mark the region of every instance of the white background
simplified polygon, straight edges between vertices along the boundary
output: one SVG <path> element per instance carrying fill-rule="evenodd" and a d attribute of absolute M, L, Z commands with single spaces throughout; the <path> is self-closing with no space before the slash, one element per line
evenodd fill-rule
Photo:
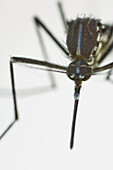
<path fill-rule="evenodd" d="M 59 170 L 63 169 L 68 170 L 81 170 L 85 169 L 90 170 L 107 170 L 113 170 L 113 101 L 113 84 L 109 82 L 105 81 L 105 76 L 95 76 L 83 84 L 81 92 L 76 125 L 75 144 L 73 150 L 69 150 L 69 145 L 73 108 L 73 99 L 74 83 L 64 75 L 57 73 L 54 74 L 57 86 L 57 88 L 45 92 L 40 90 L 40 89 L 48 87 L 50 83 L 47 73 L 43 71 L 35 70 L 21 66 L 15 66 L 16 86 L 17 89 L 25 89 L 22 91 L 18 90 L 18 108 L 20 121 L 18 121 L 0 142 L 0 170 L 36 170 L 38 169 L 43 170 L 47 169 L 52 170 Z M 4 130 L 13 119 L 14 112 L 11 91 L 9 67 L 9 61 L 10 55 L 19 56 L 31 56 L 34 58 L 43 60 L 39 42 L 37 37 L 33 22 L 33 16 L 39 16 L 61 42 L 65 42 L 65 36 L 57 5 L 55 0 L 8 0 L 10 1 L 2 0 L 0 2 L 0 133 Z M 74 19 L 79 15 L 84 14 L 102 19 L 102 23 L 113 23 L 113 4 L 112 0 L 97 0 L 93 1 L 89 0 L 68 0 L 64 0 L 63 3 L 66 15 L 68 19 Z M 63 52 L 57 48 L 47 35 L 43 32 L 45 43 L 46 43 L 51 62 L 60 64 L 67 65 L 67 60 Z M 112 53 L 108 56 L 108 62 L 112 61 Z"/>

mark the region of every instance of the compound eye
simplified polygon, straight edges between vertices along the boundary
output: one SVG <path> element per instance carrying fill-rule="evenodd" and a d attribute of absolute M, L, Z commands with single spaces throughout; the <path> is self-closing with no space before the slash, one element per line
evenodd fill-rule
<path fill-rule="evenodd" d="M 74 65 L 69 65 L 68 69 L 67 70 L 67 75 L 70 79 L 75 80 L 76 76 L 76 69 Z"/>
<path fill-rule="evenodd" d="M 80 69 L 79 78 L 83 80 L 84 81 L 88 80 L 91 76 L 91 68 L 90 68 L 86 66 L 81 66 Z"/>

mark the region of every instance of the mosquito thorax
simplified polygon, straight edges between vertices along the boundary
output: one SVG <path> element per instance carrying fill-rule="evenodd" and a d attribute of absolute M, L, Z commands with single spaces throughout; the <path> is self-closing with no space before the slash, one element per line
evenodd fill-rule
<path fill-rule="evenodd" d="M 82 81 L 84 81 L 88 80 L 91 76 L 91 69 L 87 62 L 82 58 L 79 58 L 75 60 L 71 63 L 69 65 L 67 69 L 67 75 L 70 79 L 75 81 L 77 85 L 78 84 L 81 84 Z"/>
<path fill-rule="evenodd" d="M 66 42 L 68 50 L 72 59 L 76 57 L 82 56 L 86 58 L 86 59 L 90 59 L 91 54 L 93 56 L 99 45 L 100 38 L 101 32 L 101 26 L 100 20 L 99 20 L 92 18 L 87 18 L 83 17 L 85 18 L 78 18 L 67 23 L 68 25 L 67 36 L 67 40 Z"/>

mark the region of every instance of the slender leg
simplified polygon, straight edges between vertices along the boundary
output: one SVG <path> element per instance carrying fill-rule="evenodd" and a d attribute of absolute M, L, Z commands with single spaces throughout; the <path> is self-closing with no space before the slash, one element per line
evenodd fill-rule
<path fill-rule="evenodd" d="M 10 129 L 15 123 L 19 118 L 18 115 L 17 107 L 16 98 L 16 94 L 15 89 L 14 85 L 15 87 L 14 76 L 13 67 L 11 61 L 10 64 L 10 71 L 11 77 L 12 91 L 13 95 L 14 109 L 14 113 L 15 115 L 14 120 L 6 129 L 2 134 L 0 137 L 1 140 L 2 138 Z"/>
<path fill-rule="evenodd" d="M 113 48 L 113 42 L 109 47 L 105 54 L 104 54 L 102 58 L 103 58 L 102 60 L 103 62 L 103 60 L 107 55 L 108 54 L 110 53 Z M 112 73 L 112 69 L 110 70 L 109 71 L 106 77 L 107 80 L 111 80 L 110 79 Z M 109 27 L 110 26 L 107 26 L 110 30 L 111 29 L 109 37 L 109 39 L 111 35 L 112 37 L 113 31 L 113 25 L 110 29 Z M 101 61 L 100 60 L 100 62 L 101 62 Z"/>
<path fill-rule="evenodd" d="M 65 32 L 67 32 L 67 25 L 66 18 L 64 12 L 63 7 L 61 2 L 56 3 L 58 4 L 59 11 L 61 16 L 62 22 L 65 29 Z"/>
<path fill-rule="evenodd" d="M 15 86 L 14 71 L 13 64 L 15 63 L 19 63 L 30 64 L 43 66 L 48 68 L 46 69 L 42 69 L 44 70 L 53 71 L 61 73 L 66 73 L 67 68 L 63 66 L 58 65 L 43 61 L 35 60 L 26 58 L 16 57 L 11 57 L 10 62 L 10 74 L 11 78 L 12 92 L 13 97 L 14 109 L 15 116 L 14 120 L 7 128 L 2 134 L 0 137 L 1 140 L 2 138 L 10 129 L 15 123 L 19 118 L 18 115 L 17 102 L 16 91 Z"/>
<path fill-rule="evenodd" d="M 102 57 L 101 55 L 99 62 L 98 60 L 98 64 L 102 63 L 102 62 L 111 51 L 113 48 L 113 26 L 111 25 L 105 25 L 105 27 L 103 31 L 103 33 L 107 35 L 108 37 L 108 41 L 105 45 L 102 50 Z M 110 80 L 110 77 L 112 73 L 112 68 L 110 71 L 109 69 L 108 75 L 106 77 L 107 80 Z"/>
<path fill-rule="evenodd" d="M 102 47 L 100 52 L 98 62 L 97 60 L 97 65 L 98 65 L 103 62 L 103 61 L 106 57 L 111 51 L 113 48 L 113 25 L 103 25 L 104 27 L 102 30 L 102 32 L 103 36 L 107 37 L 107 42 L 105 43 L 106 42 L 102 42 Z M 103 67 L 98 68 L 98 67 L 94 69 L 96 72 L 103 71 L 107 69 L 113 68 L 112 67 L 112 64 L 108 65 L 107 66 L 109 68 L 106 68 L 106 66 Z M 108 81 L 110 79 L 111 73 L 111 69 L 108 73 L 108 74 L 106 78 Z"/>
<path fill-rule="evenodd" d="M 35 25 L 36 23 L 37 27 L 41 26 L 46 32 L 53 40 L 65 54 L 69 56 L 69 54 L 67 50 L 65 48 L 55 37 L 44 24 L 38 17 L 34 17 Z"/>
<path fill-rule="evenodd" d="M 113 48 L 113 39 L 112 41 L 113 37 L 113 26 L 105 25 L 105 28 L 103 32 L 105 34 L 108 36 L 108 41 L 104 46 L 102 50 L 103 51 L 105 52 L 102 52 L 102 56 L 100 58 L 98 62 L 98 64 L 102 63 L 102 62 L 111 51 Z"/>
<path fill-rule="evenodd" d="M 108 80 L 110 80 L 110 77 L 112 73 L 112 69 L 110 70 L 109 71 L 106 78 Z"/>
<path fill-rule="evenodd" d="M 104 71 L 110 69 L 112 69 L 113 67 L 113 61 L 112 63 L 105 65 L 101 67 L 94 68 L 92 71 L 92 73 L 94 73 Z"/>
<path fill-rule="evenodd" d="M 106 57 L 111 51 L 113 48 L 113 43 L 111 44 L 110 45 L 101 58 L 98 63 L 100 64 Z"/>
<path fill-rule="evenodd" d="M 36 65 L 43 66 L 47 68 L 55 69 L 62 70 L 66 71 L 67 69 L 67 67 L 59 65 L 44 61 L 32 59 L 31 58 L 17 57 L 11 57 L 10 61 L 13 65 L 13 63 L 18 63 L 31 64 Z"/>
<path fill-rule="evenodd" d="M 40 27 L 37 27 L 35 24 L 37 34 L 40 44 L 41 49 L 43 56 L 43 58 L 47 61 L 49 61 L 49 59 L 46 48 L 44 41 L 42 37 L 41 30 L 40 32 Z M 56 85 L 55 79 L 53 73 L 52 72 L 48 72 L 48 75 L 51 83 L 51 87 L 55 87 Z"/>
<path fill-rule="evenodd" d="M 106 78 L 106 80 L 108 80 L 112 83 L 113 83 L 113 79 L 111 79 L 111 76 L 113 72 L 113 68 L 111 68 L 108 72 Z"/>

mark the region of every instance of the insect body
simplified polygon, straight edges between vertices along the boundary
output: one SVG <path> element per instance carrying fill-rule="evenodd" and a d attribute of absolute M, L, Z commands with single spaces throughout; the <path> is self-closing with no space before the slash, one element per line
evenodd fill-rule
<path fill-rule="evenodd" d="M 94 51 L 98 46 L 98 44 L 97 39 L 99 35 L 99 31 L 97 31 L 97 27 L 99 24 L 99 20 L 91 19 L 92 18 L 87 18 L 81 19 L 83 18 L 79 18 L 75 20 L 68 23 L 68 27 L 67 42 L 67 46 L 70 53 L 70 56 L 73 61 L 69 66 L 68 69 L 68 75 L 71 79 L 75 80 L 75 83 L 79 81 L 79 84 L 81 84 L 81 81 L 87 80 L 91 75 L 91 70 L 89 67 L 93 60 L 93 65 L 94 63 L 94 58 L 96 58 L 96 56 L 94 56 Z M 73 73 L 74 69 L 75 67 L 75 73 Z M 71 72 L 72 70 L 72 74 Z"/>
<path fill-rule="evenodd" d="M 51 63 L 46 61 L 42 61 L 29 58 L 19 57 L 11 57 L 10 62 L 10 70 L 11 76 L 12 90 L 14 105 L 15 114 L 15 118 L 14 120 L 4 132 L 0 137 L 1 139 L 6 133 L 18 119 L 17 103 L 15 85 L 14 73 L 14 69 L 13 67 L 14 63 L 23 63 L 28 65 L 32 64 L 38 66 L 43 66 L 43 70 L 55 72 L 60 73 L 67 75 L 70 79 L 74 81 L 75 85 L 75 89 L 74 96 L 75 100 L 73 117 L 71 134 L 70 147 L 71 148 L 73 147 L 74 139 L 74 134 L 76 117 L 79 98 L 80 91 L 83 80 L 84 81 L 88 80 L 92 75 L 105 70 L 112 69 L 113 67 L 113 63 L 111 63 L 101 67 L 99 67 L 99 65 L 104 59 L 111 50 L 113 47 L 113 26 L 111 25 L 105 25 L 101 24 L 100 20 L 99 20 L 92 18 L 78 18 L 75 20 L 70 21 L 66 27 L 64 14 L 60 4 L 58 4 L 65 28 L 67 31 L 67 49 L 60 43 L 39 18 L 35 17 L 33 18 L 38 30 L 41 27 L 52 39 L 57 45 L 68 57 L 71 60 L 69 65 L 68 66 L 64 66 L 56 64 Z M 108 79 L 110 76 L 110 71 L 109 74 Z"/>
<path fill-rule="evenodd" d="M 75 122 L 79 97 L 80 90 L 82 82 L 88 80 L 98 68 L 97 67 L 100 63 L 105 57 L 107 52 L 113 47 L 113 36 L 112 38 L 113 31 L 112 27 L 108 27 L 108 28 L 100 23 L 100 20 L 97 20 L 93 18 L 76 18 L 78 19 L 72 21 L 68 23 L 67 43 L 68 50 L 69 50 L 72 61 L 69 65 L 67 70 L 67 74 L 69 78 L 75 82 L 75 107 L 73 119 L 72 129 L 70 147 L 72 148 L 73 146 L 74 136 Z"/>
<path fill-rule="evenodd" d="M 74 136 L 75 122 L 77 110 L 78 103 L 80 90 L 82 82 L 87 80 L 91 77 L 92 71 L 91 67 L 89 66 L 92 65 L 92 66 L 95 64 L 96 54 L 94 54 L 96 48 L 98 48 L 99 44 L 97 40 L 100 33 L 100 21 L 98 20 L 93 19 L 89 18 L 77 18 L 77 19 L 72 21 L 68 23 L 67 44 L 68 49 L 70 53 L 70 56 L 73 61 L 69 64 L 67 71 L 67 74 L 69 78 L 75 82 L 75 106 L 76 110 L 74 112 L 72 128 L 71 142 L 70 145 L 71 149 L 73 146 Z M 99 27 L 99 30 L 97 30 L 97 27 Z"/>

